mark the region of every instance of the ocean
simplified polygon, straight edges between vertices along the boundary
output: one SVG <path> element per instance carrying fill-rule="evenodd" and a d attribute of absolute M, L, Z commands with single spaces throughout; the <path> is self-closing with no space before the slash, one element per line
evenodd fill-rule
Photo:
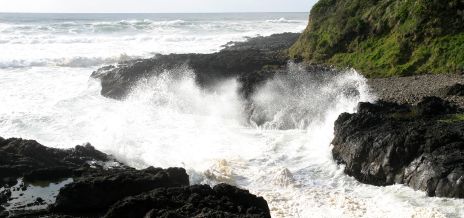
<path fill-rule="evenodd" d="M 121 101 L 105 98 L 100 95 L 101 85 L 89 75 L 99 67 L 137 58 L 148 58 L 158 54 L 181 53 L 212 53 L 220 50 L 221 46 L 231 41 L 245 41 L 248 37 L 263 36 L 285 32 L 302 32 L 307 25 L 308 13 L 155 14 L 23 14 L 5 13 L 0 15 L 0 136 L 33 139 L 47 146 L 65 148 L 89 142 L 97 148 L 136 168 L 144 168 L 152 165 L 158 167 L 184 167 L 189 172 L 191 183 L 214 184 L 224 182 L 247 189 L 267 199 L 273 217 L 464 217 L 464 200 L 425 197 L 425 193 L 400 185 L 378 187 L 362 184 L 343 173 L 343 166 L 339 166 L 333 161 L 330 143 L 333 137 L 333 123 L 342 112 L 355 112 L 358 101 L 375 101 L 366 83 L 366 79 L 354 70 L 318 81 L 297 64 L 288 64 L 289 75 L 276 77 L 257 90 L 252 97 L 261 116 L 271 118 L 264 125 L 253 125 L 244 112 L 244 100 L 237 94 L 238 84 L 234 79 L 224 81 L 211 91 L 202 90 L 195 82 L 194 74 L 188 67 L 166 72 L 134 87 L 128 97 Z M 353 96 L 339 94 L 348 88 L 356 89 L 359 95 Z"/>

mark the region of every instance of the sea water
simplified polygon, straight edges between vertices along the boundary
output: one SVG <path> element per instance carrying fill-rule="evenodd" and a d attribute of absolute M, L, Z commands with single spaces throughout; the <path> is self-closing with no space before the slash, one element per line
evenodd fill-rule
<path fill-rule="evenodd" d="M 334 122 L 341 112 L 355 112 L 358 101 L 375 101 L 375 93 L 370 92 L 365 79 L 353 69 L 337 74 L 318 72 L 308 74 L 300 65 L 289 63 L 287 75 L 278 76 L 259 87 L 251 98 L 255 110 L 251 113 L 245 109 L 248 103 L 236 92 L 239 85 L 235 79 L 223 81 L 210 90 L 204 90 L 196 85 L 194 72 L 187 67 L 171 70 L 136 84 L 126 99 L 119 101 L 101 97 L 99 81 L 89 78 L 92 72 L 102 66 L 136 58 L 147 58 L 159 53 L 213 53 L 230 41 L 244 41 L 248 37 L 286 32 L 302 32 L 306 26 L 308 13 L 242 13 L 238 14 L 0 14 L 0 136 L 34 139 L 48 147 L 67 148 L 90 141 L 97 149 L 113 155 L 130 166 L 141 168 L 150 166 L 165 167 L 185 167 L 192 183 L 216 184 L 224 182 L 247 189 L 254 194 L 263 196 L 267 201 L 274 217 L 464 217 L 464 200 L 426 197 L 425 193 L 400 185 L 378 187 L 362 184 L 343 173 L 343 166 L 336 165 L 331 155 Z"/>

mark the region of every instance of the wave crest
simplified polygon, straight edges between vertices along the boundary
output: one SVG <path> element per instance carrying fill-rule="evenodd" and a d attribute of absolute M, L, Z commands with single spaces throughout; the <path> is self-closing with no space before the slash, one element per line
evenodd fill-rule
<path fill-rule="evenodd" d="M 266 20 L 266 22 L 271 23 L 301 23 L 301 21 L 295 20 L 289 20 L 283 17 L 282 18 L 269 20 Z"/>
<path fill-rule="evenodd" d="M 288 67 L 288 73 L 281 75 L 277 75 L 274 79 L 270 80 L 255 93 L 252 98 L 253 101 L 252 110 L 249 120 L 253 125 L 268 129 L 306 129 L 311 123 L 316 122 L 323 121 L 331 111 L 330 110 L 347 105 L 356 105 L 357 102 L 369 100 L 368 91 L 367 80 L 354 70 L 349 70 L 342 72 L 327 70 L 308 72 L 302 65 L 290 63 Z"/>
<path fill-rule="evenodd" d="M 108 57 L 84 57 L 80 56 L 67 58 L 41 59 L 37 60 L 28 60 L 20 59 L 1 61 L 0 64 L 0 69 L 26 68 L 31 67 L 60 67 L 83 68 L 93 67 L 97 66 L 114 64 L 125 61 L 135 59 L 140 57 L 133 56 L 129 56 L 125 54 L 121 54 L 120 56 Z"/>

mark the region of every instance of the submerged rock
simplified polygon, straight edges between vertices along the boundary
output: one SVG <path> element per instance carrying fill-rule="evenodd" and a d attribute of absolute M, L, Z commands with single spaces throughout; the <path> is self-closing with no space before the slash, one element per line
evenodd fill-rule
<path fill-rule="evenodd" d="M 121 99 L 127 96 L 133 86 L 137 84 L 141 80 L 156 76 L 166 71 L 173 70 L 180 68 L 185 68 L 193 70 L 195 74 L 197 83 L 203 87 L 207 87 L 213 85 L 217 82 L 228 78 L 239 77 L 240 82 L 246 82 L 242 89 L 244 94 L 251 92 L 253 87 L 259 82 L 271 77 L 279 69 L 286 65 L 288 58 L 283 51 L 289 47 L 295 42 L 299 34 L 295 33 L 285 33 L 281 34 L 277 34 L 267 37 L 259 37 L 250 39 L 246 42 L 230 43 L 222 50 L 218 52 L 210 54 L 180 54 L 158 55 L 153 58 L 129 61 L 121 63 L 116 66 L 107 66 L 99 69 L 92 73 L 91 77 L 100 79 L 102 87 L 101 94 L 106 97 L 117 99 Z"/>
<path fill-rule="evenodd" d="M 394 103 L 380 102 L 375 104 L 367 103 L 360 103 L 358 113 L 352 114 L 345 113 L 339 116 L 335 124 L 335 137 L 332 142 L 334 147 L 332 151 L 334 157 L 337 162 L 346 165 L 345 172 L 349 175 L 364 183 L 382 186 L 398 183 L 407 185 L 417 190 L 426 191 L 428 196 L 464 198 L 464 120 L 460 111 L 450 103 L 437 98 L 426 98 L 416 106 L 400 105 Z"/>

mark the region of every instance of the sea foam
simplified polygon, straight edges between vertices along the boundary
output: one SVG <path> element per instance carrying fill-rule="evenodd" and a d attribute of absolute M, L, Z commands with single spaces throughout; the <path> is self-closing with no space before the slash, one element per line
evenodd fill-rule
<path fill-rule="evenodd" d="M 213 184 L 225 182 L 239 186 L 264 197 L 269 204 L 273 217 L 464 217 L 463 200 L 427 198 L 423 192 L 417 192 L 400 185 L 378 187 L 361 184 L 343 173 L 343 166 L 339 166 L 333 161 L 330 144 L 333 134 L 333 123 L 341 112 L 355 112 L 358 101 L 374 101 L 364 78 L 354 70 L 335 73 L 329 72 L 308 72 L 298 64 L 290 64 L 286 72 L 258 87 L 251 99 L 254 109 L 251 113 L 248 109 L 250 102 L 237 95 L 239 84 L 235 79 L 226 80 L 209 90 L 204 90 L 195 83 L 195 75 L 187 66 L 169 71 L 139 82 L 132 90 L 128 98 L 120 102 L 100 96 L 100 82 L 89 78 L 90 74 L 101 65 L 113 64 L 121 60 L 140 57 L 150 57 L 157 53 L 215 52 L 228 41 L 245 41 L 245 36 L 266 35 L 283 32 L 301 32 L 306 26 L 307 14 L 295 15 L 290 14 L 226 15 L 153 15 L 145 17 L 104 17 L 114 15 L 89 15 L 58 20 L 52 15 L 40 15 L 36 18 L 2 18 L 0 26 L 0 103 L 0 136 L 34 139 L 47 146 L 66 148 L 89 141 L 98 149 L 113 155 L 133 167 L 142 168 L 151 165 L 159 167 L 183 166 L 188 170 L 191 182 Z"/>

